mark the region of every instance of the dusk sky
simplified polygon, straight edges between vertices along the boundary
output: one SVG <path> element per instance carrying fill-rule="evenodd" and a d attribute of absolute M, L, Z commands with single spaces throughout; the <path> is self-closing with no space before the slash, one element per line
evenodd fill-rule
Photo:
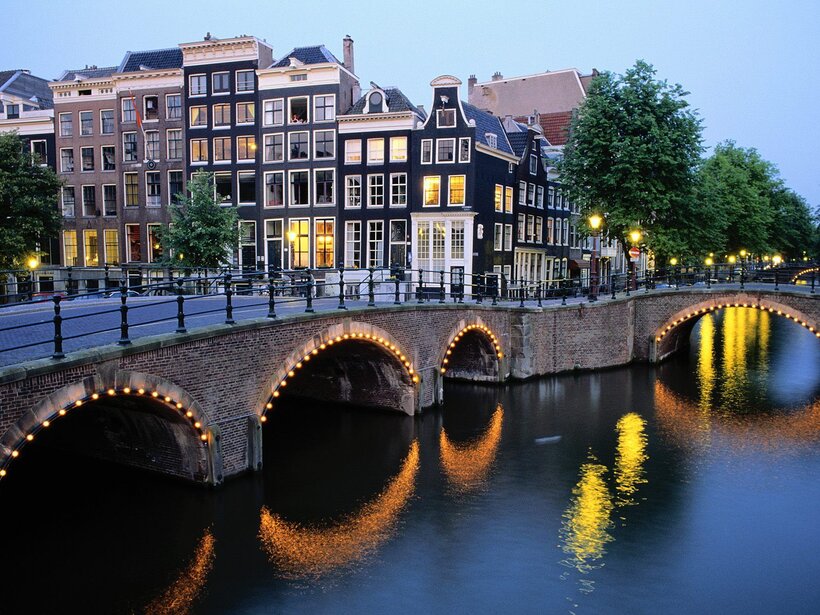
<path fill-rule="evenodd" d="M 621 73 L 639 58 L 654 64 L 660 78 L 681 84 L 691 93 L 689 101 L 703 117 L 706 146 L 731 138 L 740 146 L 757 148 L 763 157 L 777 165 L 786 184 L 817 207 L 820 203 L 820 83 L 814 76 L 820 53 L 820 3 L 816 0 L 691 0 L 679 3 L 660 0 L 577 1 L 435 2 L 297 2 L 228 0 L 109 2 L 98 0 L 54 0 L 36 5 L 2 0 L 5 31 L 0 69 L 27 68 L 40 77 L 55 79 L 65 68 L 118 65 L 127 50 L 157 49 L 200 39 L 208 32 L 221 39 L 247 33 L 271 42 L 277 59 L 296 46 L 323 43 L 341 59 L 341 39 L 348 33 L 354 38 L 356 70 L 365 90 L 371 82 L 400 87 L 415 103 L 430 106 L 430 80 L 441 74 L 453 74 L 465 82 L 462 96 L 466 99 L 466 77 L 474 73 L 481 82 L 497 71 L 508 77 L 573 67 L 587 74 L 593 67 Z"/>

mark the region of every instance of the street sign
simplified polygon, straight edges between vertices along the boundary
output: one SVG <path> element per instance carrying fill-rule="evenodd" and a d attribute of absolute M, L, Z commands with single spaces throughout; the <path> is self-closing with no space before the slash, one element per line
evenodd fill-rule
<path fill-rule="evenodd" d="M 638 258 L 640 255 L 640 249 L 637 247 L 634 247 L 630 248 L 629 253 L 630 256 L 633 260 Z"/>

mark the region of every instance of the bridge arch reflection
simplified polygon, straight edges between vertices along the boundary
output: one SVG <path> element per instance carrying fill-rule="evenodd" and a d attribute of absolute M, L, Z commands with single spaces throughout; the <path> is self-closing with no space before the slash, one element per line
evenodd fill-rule
<path fill-rule="evenodd" d="M 498 404 L 485 431 L 477 438 L 464 444 L 452 442 L 443 426 L 439 434 L 440 456 L 443 470 L 451 487 L 458 493 L 466 493 L 480 488 L 486 481 L 497 455 L 501 439 L 504 416 L 504 411 L 502 405 Z"/>

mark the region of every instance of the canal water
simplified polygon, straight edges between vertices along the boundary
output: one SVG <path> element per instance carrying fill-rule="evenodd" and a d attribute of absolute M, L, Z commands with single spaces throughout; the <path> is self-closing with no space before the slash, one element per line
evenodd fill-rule
<path fill-rule="evenodd" d="M 296 403 L 280 406 L 265 427 L 265 470 L 210 491 L 49 451 L 29 456 L 0 488 L 3 563 L 0 569 L 0 613 L 817 613 L 820 591 L 820 344 L 804 328 L 766 312 L 739 308 L 705 316 L 694 330 L 692 350 L 657 368 L 643 365 L 594 373 L 570 374 L 496 388 L 460 384 L 446 386 L 446 405 L 416 418 Z"/>

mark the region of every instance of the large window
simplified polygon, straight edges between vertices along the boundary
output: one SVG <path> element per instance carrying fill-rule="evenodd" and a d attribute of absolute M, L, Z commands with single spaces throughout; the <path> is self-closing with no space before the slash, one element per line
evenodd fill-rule
<path fill-rule="evenodd" d="M 61 172 L 66 173 L 74 172 L 74 150 L 71 148 L 64 148 L 60 150 Z"/>
<path fill-rule="evenodd" d="M 93 185 L 84 185 L 82 188 L 82 207 L 84 216 L 94 216 L 97 214 L 96 205 L 96 187 Z"/>
<path fill-rule="evenodd" d="M 376 175 L 368 175 L 368 194 L 367 207 L 384 207 L 384 175 L 378 174 Z"/>
<path fill-rule="evenodd" d="M 518 203 L 521 207 L 526 205 L 526 198 L 527 182 L 523 181 L 519 181 L 518 194 Z"/>
<path fill-rule="evenodd" d="M 219 172 L 214 174 L 214 187 L 215 195 L 223 205 L 230 205 L 234 203 L 233 184 L 231 172 Z"/>
<path fill-rule="evenodd" d="M 193 139 L 190 141 L 191 153 L 191 163 L 207 163 L 209 159 L 208 144 L 208 139 Z"/>
<path fill-rule="evenodd" d="M 162 203 L 161 196 L 161 179 L 160 172 L 156 171 L 145 173 L 146 185 L 146 207 L 160 207 Z"/>
<path fill-rule="evenodd" d="M 99 247 L 97 231 L 95 230 L 84 230 L 83 234 L 84 246 L 84 265 L 87 267 L 94 267 L 99 265 Z"/>
<path fill-rule="evenodd" d="M 535 185 L 529 182 L 527 189 L 527 206 L 535 206 Z"/>
<path fill-rule="evenodd" d="M 115 146 L 101 146 L 102 171 L 112 171 L 116 170 Z"/>
<path fill-rule="evenodd" d="M 231 161 L 231 137 L 218 137 L 213 139 L 214 161 Z"/>
<path fill-rule="evenodd" d="M 178 129 L 167 130 L 166 134 L 167 138 L 167 157 L 171 160 L 177 160 L 182 158 L 183 154 L 182 130 Z"/>
<path fill-rule="evenodd" d="M 309 157 L 309 132 L 292 132 L 288 134 L 289 142 L 289 160 L 308 159 Z"/>
<path fill-rule="evenodd" d="M 548 244 L 554 244 L 554 220 L 551 216 L 547 218 L 546 242 Z"/>
<path fill-rule="evenodd" d="M 269 172 L 265 174 L 265 196 L 264 207 L 281 207 L 285 205 L 284 194 L 284 171 L 277 171 L 275 172 Z"/>
<path fill-rule="evenodd" d="M 390 220 L 389 249 L 389 265 L 392 267 L 405 267 L 407 263 L 406 260 L 407 249 L 406 234 L 406 220 Z"/>
<path fill-rule="evenodd" d="M 398 173 L 390 175 L 390 207 L 405 207 L 407 204 L 407 173 Z"/>
<path fill-rule="evenodd" d="M 357 164 L 361 162 L 362 148 L 362 141 L 359 139 L 349 139 L 345 141 L 345 164 Z"/>
<path fill-rule="evenodd" d="M 76 231 L 63 231 L 63 240 L 64 262 L 66 266 L 78 266 L 78 255 L 77 236 Z"/>
<path fill-rule="evenodd" d="M 268 134 L 264 135 L 264 158 L 265 162 L 280 162 L 284 160 L 284 133 L 276 133 L 274 134 Z"/>
<path fill-rule="evenodd" d="M 226 72 L 217 72 L 212 74 L 212 93 L 217 94 L 228 93 L 230 90 L 230 73 Z"/>
<path fill-rule="evenodd" d="M 207 106 L 191 106 L 189 109 L 189 126 L 192 128 L 206 127 L 208 124 L 208 119 Z"/>
<path fill-rule="evenodd" d="M 513 226 L 512 224 L 504 224 L 504 251 L 512 251 Z"/>
<path fill-rule="evenodd" d="M 109 265 L 118 265 L 120 261 L 119 246 L 118 231 L 115 229 L 105 229 L 104 232 L 105 263 Z"/>
<path fill-rule="evenodd" d="M 145 132 L 145 149 L 146 159 L 151 160 L 158 160 L 160 157 L 160 139 L 159 132 L 154 130 Z"/>
<path fill-rule="evenodd" d="M 390 162 L 402 162 L 407 160 L 408 152 L 407 145 L 408 141 L 406 136 L 390 137 Z"/>
<path fill-rule="evenodd" d="M 361 208 L 361 176 L 345 176 L 345 208 Z"/>
<path fill-rule="evenodd" d="M 322 130 L 314 132 L 314 158 L 319 159 L 329 159 L 335 157 L 335 131 L 331 130 Z"/>
<path fill-rule="evenodd" d="M 121 99 L 121 114 L 122 122 L 136 122 L 136 110 L 134 105 L 134 101 L 131 97 L 126 97 Z"/>
<path fill-rule="evenodd" d="M 334 175 L 335 171 L 331 169 L 315 170 L 315 202 L 317 205 L 322 204 L 334 204 Z"/>
<path fill-rule="evenodd" d="M 138 194 L 138 173 L 124 173 L 125 201 L 125 207 L 136 207 L 139 205 Z"/>
<path fill-rule="evenodd" d="M 179 204 L 184 198 L 183 172 L 176 170 L 168 170 L 168 188 L 169 200 L 171 204 Z"/>
<path fill-rule="evenodd" d="M 125 224 L 125 230 L 126 234 L 127 250 L 126 254 L 128 262 L 137 262 L 141 261 L 141 249 L 142 245 L 141 241 L 140 228 L 140 224 Z"/>
<path fill-rule="evenodd" d="M 236 175 L 238 176 L 239 202 L 240 205 L 253 205 L 256 201 L 256 173 L 253 171 L 241 171 Z"/>
<path fill-rule="evenodd" d="M 72 218 L 75 216 L 75 188 L 72 186 L 65 186 L 62 190 L 62 211 L 63 217 Z"/>
<path fill-rule="evenodd" d="M 295 233 L 295 240 L 291 244 L 291 268 L 306 268 L 310 266 L 310 254 L 309 250 L 310 238 L 310 219 L 291 219 L 289 222 L 289 233 Z"/>
<path fill-rule="evenodd" d="M 449 177 L 449 197 L 448 204 L 451 206 L 465 205 L 465 175 L 455 175 Z"/>
<path fill-rule="evenodd" d="M 263 117 L 263 124 L 267 126 L 278 125 L 284 124 L 284 100 L 282 99 L 264 100 Z"/>
<path fill-rule="evenodd" d="M 335 95 L 321 95 L 314 97 L 314 121 L 317 122 L 331 121 L 335 120 Z"/>
<path fill-rule="evenodd" d="M 159 119 L 159 107 L 158 96 L 144 96 L 143 100 L 144 108 L 144 119 L 148 121 Z"/>
<path fill-rule="evenodd" d="M 459 146 L 458 163 L 470 163 L 471 143 L 471 139 L 468 137 L 464 138 L 459 138 Z"/>
<path fill-rule="evenodd" d="M 290 171 L 289 175 L 290 179 L 290 206 L 304 206 L 309 205 L 309 171 Z"/>
<path fill-rule="evenodd" d="M 309 120 L 309 108 L 308 97 L 294 97 L 288 99 L 289 107 L 288 119 L 291 124 L 307 123 Z"/>
<path fill-rule="evenodd" d="M 428 207 L 440 205 L 440 176 L 425 176 L 423 182 L 423 206 Z"/>
<path fill-rule="evenodd" d="M 526 214 L 519 213 L 517 217 L 517 242 L 526 242 Z"/>
<path fill-rule="evenodd" d="M 254 70 L 236 70 L 236 88 L 237 92 L 250 92 L 254 90 Z"/>
<path fill-rule="evenodd" d="M 315 220 L 315 254 L 314 259 L 315 267 L 334 267 L 334 218 L 321 218 Z"/>
<path fill-rule="evenodd" d="M 537 186 L 536 199 L 536 207 L 542 209 L 544 208 L 544 190 L 543 186 Z"/>
<path fill-rule="evenodd" d="M 114 134 L 114 109 L 109 109 L 107 110 L 100 110 L 100 122 L 101 134 Z"/>
<path fill-rule="evenodd" d="M 255 104 L 252 102 L 242 102 L 236 104 L 236 120 L 237 124 L 253 124 L 255 120 Z"/>
<path fill-rule="evenodd" d="M 499 213 L 503 212 L 503 187 L 496 184 L 494 194 L 494 211 Z"/>
<path fill-rule="evenodd" d="M 514 189 L 510 186 L 505 186 L 505 213 L 513 213 L 513 197 Z"/>
<path fill-rule="evenodd" d="M 494 251 L 503 251 L 503 229 L 504 225 L 501 223 L 494 223 L 494 232 L 493 239 Z"/>
<path fill-rule="evenodd" d="M 231 105 L 224 103 L 222 104 L 217 104 L 213 105 L 213 127 L 221 127 L 230 126 L 231 122 Z"/>
<path fill-rule="evenodd" d="M 437 139 L 437 146 L 436 163 L 452 163 L 455 159 L 455 139 Z"/>
<path fill-rule="evenodd" d="M 432 164 L 432 139 L 424 139 L 421 143 L 421 164 Z"/>
<path fill-rule="evenodd" d="M 367 139 L 367 164 L 380 164 L 384 162 L 385 148 L 385 140 L 382 138 Z"/>
<path fill-rule="evenodd" d="M 372 220 L 368 222 L 367 251 L 367 266 L 377 268 L 384 266 L 384 222 L 380 220 Z"/>
<path fill-rule="evenodd" d="M 171 94 L 166 96 L 166 115 L 167 119 L 181 119 L 182 115 L 182 108 L 181 95 L 177 94 Z"/>
<path fill-rule="evenodd" d="M 347 221 L 345 224 L 345 249 L 344 266 L 348 268 L 361 268 L 361 222 L 357 221 Z"/>
<path fill-rule="evenodd" d="M 123 162 L 136 162 L 138 158 L 137 151 L 137 134 L 134 132 L 127 132 L 122 135 L 123 143 Z"/>
<path fill-rule="evenodd" d="M 207 78 L 205 74 L 189 75 L 189 94 L 193 96 L 206 95 L 207 93 Z"/>
<path fill-rule="evenodd" d="M 94 171 L 95 166 L 94 163 L 94 147 L 81 147 L 81 168 L 83 172 Z"/>
<path fill-rule="evenodd" d="M 155 263 L 162 260 L 163 253 L 160 238 L 161 230 L 160 232 L 161 224 L 147 224 L 148 252 L 148 262 Z"/>
<path fill-rule="evenodd" d="M 117 216 L 117 200 L 116 185 L 102 185 L 103 193 L 103 212 L 105 216 Z"/>
<path fill-rule="evenodd" d="M 71 113 L 60 113 L 59 117 L 60 137 L 69 137 L 73 136 L 73 117 Z M 76 236 L 75 238 L 75 247 L 76 245 Z"/>
<path fill-rule="evenodd" d="M 256 147 L 255 136 L 239 136 L 237 139 L 237 159 L 241 161 L 250 161 L 255 160 L 256 152 Z"/>
<path fill-rule="evenodd" d="M 456 124 L 456 113 L 455 109 L 437 109 L 437 127 L 454 127 Z"/>
<path fill-rule="evenodd" d="M 465 253 L 465 228 L 463 220 L 453 220 L 451 223 L 451 259 L 464 259 Z"/>

